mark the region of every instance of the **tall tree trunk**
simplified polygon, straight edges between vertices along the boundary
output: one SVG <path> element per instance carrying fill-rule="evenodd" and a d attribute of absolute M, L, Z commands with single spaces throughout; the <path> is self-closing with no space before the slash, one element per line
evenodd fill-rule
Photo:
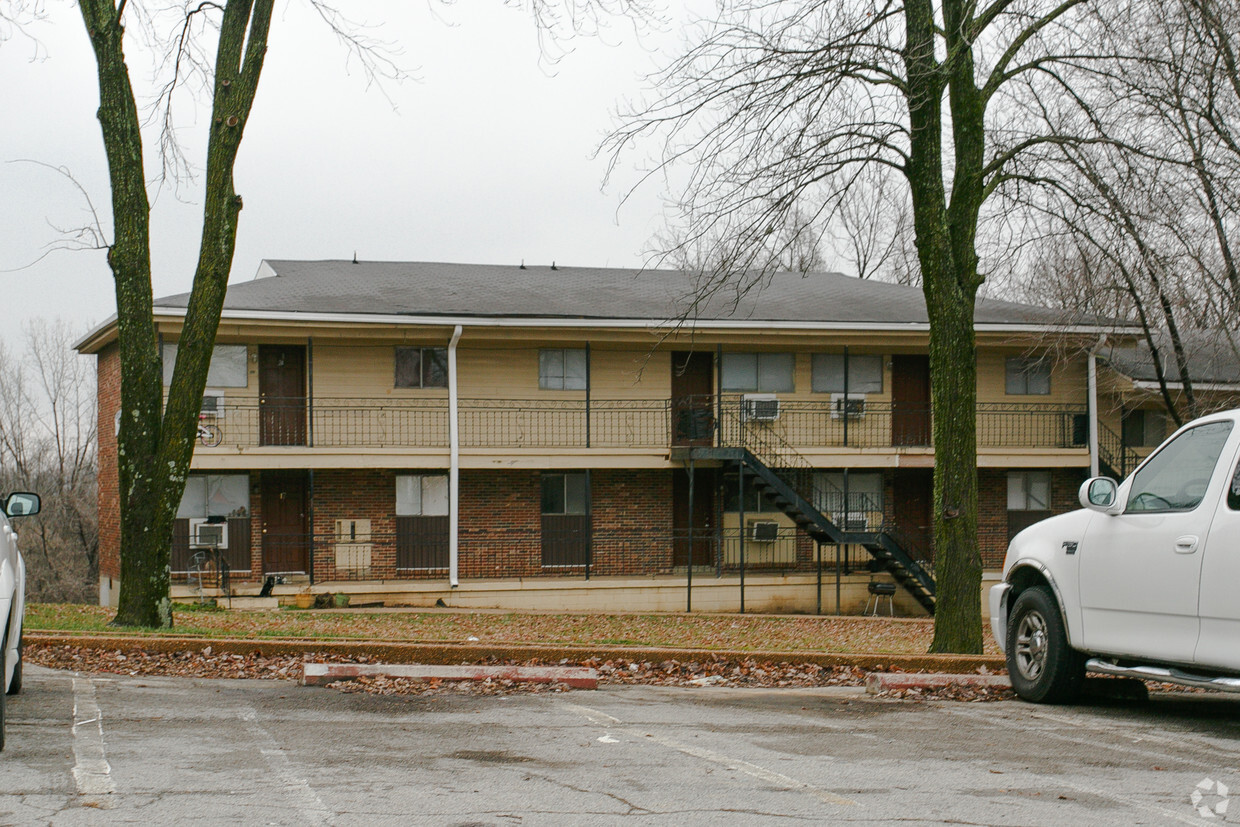
<path fill-rule="evenodd" d="M 121 579 L 118 611 L 113 625 L 171 627 L 172 617 L 169 593 L 172 530 L 192 456 L 197 419 L 233 257 L 241 200 L 233 188 L 233 167 L 255 95 L 265 56 L 273 0 L 230 0 L 223 6 L 217 48 L 211 129 L 208 145 L 204 216 L 200 255 L 164 413 L 162 364 L 153 312 L 150 259 L 149 204 L 146 193 L 142 140 L 136 106 L 123 51 L 124 26 L 113 0 L 81 0 L 79 5 L 96 57 L 100 89 L 99 115 L 110 172 L 115 241 L 108 254 L 116 289 L 121 370 L 121 417 L 118 449 Z M 206 4 L 189 13 L 205 12 Z"/>

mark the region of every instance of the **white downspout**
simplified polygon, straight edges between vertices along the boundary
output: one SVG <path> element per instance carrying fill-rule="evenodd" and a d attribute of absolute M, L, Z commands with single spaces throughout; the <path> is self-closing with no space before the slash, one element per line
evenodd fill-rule
<path fill-rule="evenodd" d="M 1100 476 L 1099 439 L 1097 369 L 1096 360 L 1098 351 L 1104 344 L 1107 336 L 1103 335 L 1098 342 L 1088 353 L 1087 373 L 1088 379 L 1089 442 L 1090 458 L 1090 477 Z"/>
<path fill-rule="evenodd" d="M 462 325 L 456 325 L 448 347 L 449 439 L 450 443 L 449 504 L 449 580 L 451 589 L 459 586 L 458 569 L 459 533 L 458 529 L 459 513 L 459 440 L 457 363 L 456 356 L 458 343 L 463 331 Z"/>

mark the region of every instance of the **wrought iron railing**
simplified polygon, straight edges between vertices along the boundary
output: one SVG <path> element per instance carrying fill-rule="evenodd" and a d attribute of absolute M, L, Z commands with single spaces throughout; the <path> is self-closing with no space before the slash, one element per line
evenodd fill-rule
<path fill-rule="evenodd" d="M 672 399 L 589 399 L 461 399 L 457 408 L 462 448 L 614 448 L 659 449 L 675 444 L 735 444 L 761 437 L 800 450 L 835 447 L 875 448 L 932 446 L 931 411 L 853 399 L 846 407 L 838 400 L 781 400 L 765 407 L 740 394 Z M 214 436 L 204 447 L 300 446 L 326 448 L 384 448 L 447 449 L 449 441 L 449 416 L 447 399 L 362 399 L 316 398 L 308 401 L 228 400 L 203 418 Z M 980 403 L 976 409 L 979 448 L 1084 448 L 1087 443 L 1087 425 L 1084 405 Z"/>
<path fill-rule="evenodd" d="M 1099 438 L 1099 461 L 1104 465 L 1122 481 L 1143 459 L 1142 455 L 1131 447 L 1124 444 L 1122 437 L 1112 429 L 1099 422 L 1098 430 Z"/>

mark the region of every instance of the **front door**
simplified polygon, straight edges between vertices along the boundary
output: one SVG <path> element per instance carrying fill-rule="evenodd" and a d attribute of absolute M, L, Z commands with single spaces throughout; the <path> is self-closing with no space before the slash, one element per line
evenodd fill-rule
<path fill-rule="evenodd" d="M 306 445 L 306 347 L 299 345 L 259 345 L 260 445 Z"/>
<path fill-rule="evenodd" d="M 307 474 L 303 471 L 263 471 L 261 481 L 261 512 L 263 569 L 264 573 L 309 573 L 308 491 Z"/>
<path fill-rule="evenodd" d="M 892 446 L 929 446 L 931 442 L 931 394 L 929 357 L 920 355 L 895 355 L 892 360 Z"/>
<path fill-rule="evenodd" d="M 672 491 L 673 501 L 674 555 L 673 562 L 674 566 L 687 566 L 690 556 L 690 546 L 692 540 L 692 557 L 694 566 L 705 566 L 714 564 L 715 528 L 715 470 L 695 468 L 693 492 L 692 519 L 690 519 L 689 475 L 686 469 L 674 469 Z"/>
<path fill-rule="evenodd" d="M 933 516 L 932 504 L 933 496 L 933 473 L 931 469 L 899 470 L 893 478 L 893 504 L 894 520 L 902 542 L 912 546 L 912 551 L 921 552 L 913 555 L 919 559 L 932 560 Z"/>
<path fill-rule="evenodd" d="M 671 389 L 673 401 L 673 444 L 709 446 L 713 443 L 714 414 L 713 407 L 713 362 L 710 352 L 672 352 L 671 357 Z"/>

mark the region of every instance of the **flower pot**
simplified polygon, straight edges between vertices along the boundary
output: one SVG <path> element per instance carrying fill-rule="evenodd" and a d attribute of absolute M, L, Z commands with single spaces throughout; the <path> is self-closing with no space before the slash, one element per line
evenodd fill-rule
<path fill-rule="evenodd" d="M 300 609 L 310 609 L 314 604 L 314 596 L 308 592 L 294 595 L 294 605 Z"/>

